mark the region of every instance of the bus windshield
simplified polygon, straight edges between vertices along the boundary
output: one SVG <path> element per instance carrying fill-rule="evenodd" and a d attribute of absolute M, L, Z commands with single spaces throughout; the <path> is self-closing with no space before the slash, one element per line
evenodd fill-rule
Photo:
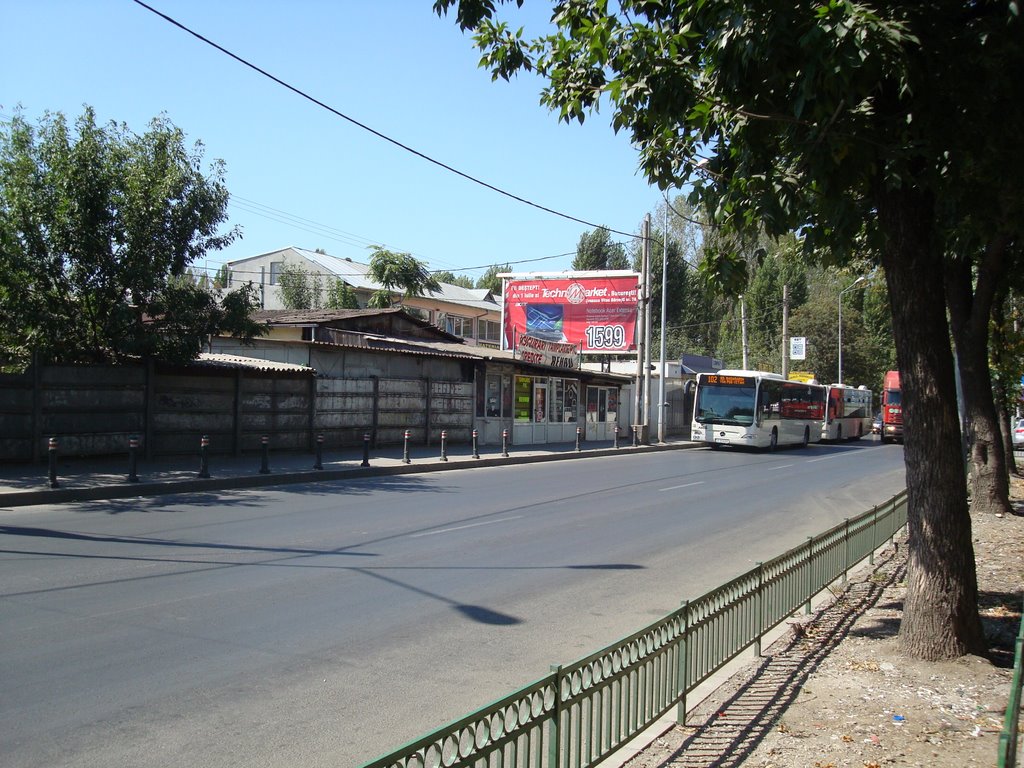
<path fill-rule="evenodd" d="M 697 400 L 694 407 L 694 420 L 700 423 L 709 423 L 728 424 L 740 426 L 751 426 L 754 422 L 755 386 L 728 386 L 704 384 L 697 389 Z"/>

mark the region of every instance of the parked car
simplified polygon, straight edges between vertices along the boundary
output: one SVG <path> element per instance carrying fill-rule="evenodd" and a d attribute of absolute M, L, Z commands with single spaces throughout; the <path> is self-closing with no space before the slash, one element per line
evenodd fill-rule
<path fill-rule="evenodd" d="M 1024 447 L 1024 419 L 1018 419 L 1013 432 L 1012 440 L 1014 448 Z"/>

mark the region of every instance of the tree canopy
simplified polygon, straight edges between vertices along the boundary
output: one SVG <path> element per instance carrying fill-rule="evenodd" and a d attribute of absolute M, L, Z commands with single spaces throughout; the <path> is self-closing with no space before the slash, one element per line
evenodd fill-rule
<path fill-rule="evenodd" d="M 620 243 L 612 242 L 610 231 L 601 227 L 590 232 L 582 234 L 577 245 L 577 253 L 572 263 L 572 269 L 578 271 L 601 270 L 624 270 L 630 268 L 629 259 L 627 255 L 625 246 Z"/>
<path fill-rule="evenodd" d="M 409 254 L 391 251 L 379 246 L 374 246 L 369 265 L 369 276 L 384 287 L 371 296 L 367 306 L 378 308 L 387 308 L 394 304 L 393 294 L 399 293 L 404 297 L 424 295 L 427 291 L 436 291 L 440 289 L 440 284 L 424 263 L 416 259 Z"/>
<path fill-rule="evenodd" d="M 97 125 L 94 111 L 88 107 L 71 128 L 62 113 L 46 114 L 34 128 L 18 113 L 0 132 L 0 272 L 0 347 L 9 367 L 24 366 L 35 353 L 43 360 L 66 362 L 107 362 L 147 356 L 182 362 L 196 358 L 209 335 L 224 331 L 246 340 L 262 331 L 247 318 L 256 304 L 254 288 L 244 288 L 219 297 L 187 275 L 189 265 L 210 251 L 224 247 L 238 236 L 236 230 L 218 231 L 227 218 L 223 163 L 214 162 L 204 175 L 202 145 L 186 147 L 184 134 L 165 117 L 155 118 L 143 134 L 135 134 L 122 124 Z"/>
<path fill-rule="evenodd" d="M 490 266 L 481 277 L 476 281 L 476 289 L 486 289 L 496 296 L 501 296 L 503 289 L 503 278 L 497 276 L 504 273 L 510 273 L 513 271 L 511 265 L 506 263 Z"/>
<path fill-rule="evenodd" d="M 843 0 L 709 0 L 691 3 L 579 0 L 554 3 L 551 32 L 531 41 L 496 15 L 513 4 L 492 0 L 436 0 L 434 8 L 442 13 L 455 6 L 458 25 L 471 31 L 494 78 L 509 78 L 521 70 L 534 70 L 547 81 L 540 100 L 566 121 L 583 121 L 599 107 L 610 110 L 613 129 L 629 131 L 645 175 L 663 189 L 692 186 L 691 199 L 725 235 L 719 250 L 706 252 L 702 267 L 708 279 L 735 294 L 747 288 L 744 248 L 762 232 L 777 238 L 799 231 L 805 254 L 835 264 L 862 254 L 882 264 L 891 301 L 893 334 L 904 387 L 911 565 L 900 642 L 911 655 L 933 659 L 983 651 L 966 490 L 963 474 L 946 297 L 947 256 L 954 254 L 972 266 L 1001 239 L 1019 237 L 1022 153 L 1006 152 L 1019 141 L 1024 103 L 1018 93 L 1024 55 L 1018 3 L 1006 0 L 950 0 L 869 5 Z M 963 287 L 971 271 L 960 269 L 949 281 Z"/>

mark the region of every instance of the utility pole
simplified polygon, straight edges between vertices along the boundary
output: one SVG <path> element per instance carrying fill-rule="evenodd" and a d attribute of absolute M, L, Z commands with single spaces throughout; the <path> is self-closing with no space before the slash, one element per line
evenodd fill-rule
<path fill-rule="evenodd" d="M 666 318 L 667 296 L 667 256 L 668 234 L 668 202 L 666 197 L 666 203 L 664 220 L 661 295 L 660 342 L 660 369 L 658 419 L 658 443 L 664 443 L 666 434 L 665 422 L 667 414 L 666 391 Z"/>
<path fill-rule="evenodd" d="M 650 441 L 651 382 L 652 303 L 651 299 L 650 260 L 650 214 L 646 214 L 644 222 L 644 233 L 643 248 L 644 252 L 645 308 L 645 345 L 644 368 L 645 380 L 643 392 L 644 396 L 642 442 L 647 445 Z"/>
<path fill-rule="evenodd" d="M 749 369 L 748 358 L 748 345 L 747 326 L 745 308 L 745 300 L 743 295 L 740 296 L 741 312 L 741 328 L 742 350 L 742 368 L 745 370 Z"/>
<path fill-rule="evenodd" d="M 646 274 L 648 270 L 646 236 L 649 217 L 643 223 L 642 236 L 642 249 L 641 272 L 639 291 L 639 305 L 638 309 L 636 341 L 637 347 L 637 358 L 634 393 L 633 426 L 640 429 L 644 421 L 642 408 L 643 404 L 644 377 L 643 370 L 645 345 L 644 340 L 645 336 L 644 321 L 645 310 L 647 301 L 646 290 L 647 283 Z"/>
<path fill-rule="evenodd" d="M 783 285 L 783 305 L 782 328 L 782 377 L 788 379 L 789 372 L 789 353 L 788 346 L 789 342 L 788 329 L 789 300 L 788 295 L 788 285 Z"/>

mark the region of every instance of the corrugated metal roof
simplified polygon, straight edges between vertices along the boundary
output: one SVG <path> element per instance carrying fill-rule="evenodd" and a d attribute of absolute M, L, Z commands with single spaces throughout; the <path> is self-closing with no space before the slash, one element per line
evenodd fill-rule
<path fill-rule="evenodd" d="M 384 286 L 370 278 L 370 266 L 347 259 L 298 248 L 292 248 L 300 255 L 316 264 L 325 270 L 335 274 L 353 287 L 374 291 L 382 290 Z M 442 282 L 440 291 L 428 291 L 424 297 L 436 300 L 500 312 L 500 306 L 486 289 L 470 289 Z"/>
<path fill-rule="evenodd" d="M 214 367 L 268 371 L 315 372 L 313 368 L 298 364 L 284 363 L 255 358 L 219 353 L 205 353 L 200 353 L 199 357 L 193 364 Z"/>

